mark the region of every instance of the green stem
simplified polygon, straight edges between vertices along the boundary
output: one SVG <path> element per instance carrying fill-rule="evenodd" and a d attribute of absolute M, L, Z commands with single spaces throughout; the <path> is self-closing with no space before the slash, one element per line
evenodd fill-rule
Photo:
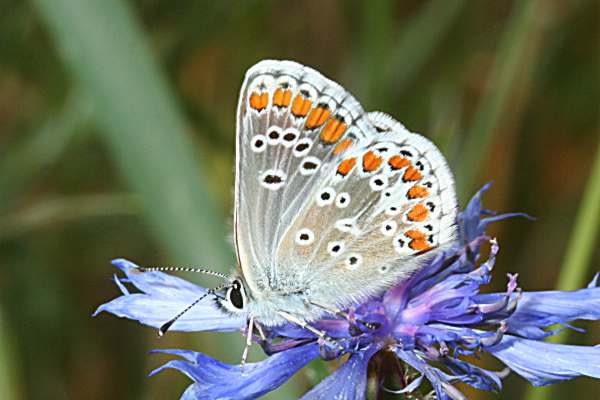
<path fill-rule="evenodd" d="M 589 263 L 594 251 L 598 249 L 598 243 L 596 240 L 600 226 L 600 143 L 599 145 L 587 187 L 585 192 L 576 218 L 575 223 L 566 251 L 565 259 L 559 276 L 557 285 L 559 290 L 575 290 L 581 288 L 586 282 L 588 271 Z"/>
<path fill-rule="evenodd" d="M 527 51 L 527 46 L 532 36 L 536 32 L 537 24 L 535 20 L 541 7 L 538 0 L 515 2 L 515 7 L 506 27 L 490 76 L 487 93 L 481 102 L 466 136 L 466 140 L 461 150 L 461 158 L 457 164 L 455 171 L 459 188 L 459 197 L 463 202 L 470 196 L 474 188 L 481 163 L 487 154 L 492 138 L 507 105 L 511 91 L 521 71 L 521 67 L 528 58 Z"/>
<path fill-rule="evenodd" d="M 20 389 L 21 379 L 19 375 L 22 370 L 19 364 L 20 359 L 16 355 L 17 348 L 12 337 L 13 331 L 8 325 L 9 325 L 4 317 L 4 312 L 2 309 L 0 312 L 0 398 L 17 400 L 23 398 Z"/>
<path fill-rule="evenodd" d="M 567 291 L 575 290 L 584 286 L 589 273 L 590 261 L 594 253 L 598 248 L 597 239 L 600 228 L 600 144 L 599 144 L 589 180 L 575 222 L 566 250 L 565 258 L 558 278 L 557 289 Z M 553 385 L 540 388 L 529 387 L 524 398 L 530 400 L 547 400 L 552 398 Z M 568 338 L 570 331 L 566 330 L 548 339 L 554 343 L 564 343 Z"/>

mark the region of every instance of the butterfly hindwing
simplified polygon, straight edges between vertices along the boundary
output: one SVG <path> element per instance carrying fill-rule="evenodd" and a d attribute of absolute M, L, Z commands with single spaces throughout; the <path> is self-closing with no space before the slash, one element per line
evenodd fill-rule
<path fill-rule="evenodd" d="M 280 243 L 277 259 L 285 276 L 305 275 L 302 280 L 312 282 L 311 292 L 319 304 L 334 304 L 341 308 L 360 301 L 390 285 L 420 266 L 424 258 L 455 241 L 457 207 L 452 176 L 443 158 L 434 145 L 422 136 L 408 132 L 401 124 L 382 113 L 370 113 L 368 118 L 378 132 L 374 140 L 365 146 L 350 149 L 330 171 L 323 171 L 321 177 L 311 193 L 312 201 L 300 211 Z M 303 232 L 315 238 L 303 245 L 300 236 Z"/>

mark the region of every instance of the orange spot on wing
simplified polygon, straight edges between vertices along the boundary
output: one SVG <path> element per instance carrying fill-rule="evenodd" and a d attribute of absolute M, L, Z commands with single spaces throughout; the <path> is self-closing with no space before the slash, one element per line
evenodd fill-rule
<path fill-rule="evenodd" d="M 299 94 L 294 99 L 291 110 L 293 115 L 297 117 L 303 117 L 307 115 L 312 105 L 312 102 L 303 96 Z M 291 97 L 291 92 L 290 95 Z"/>
<path fill-rule="evenodd" d="M 290 104 L 291 98 L 291 90 L 287 89 L 277 88 L 279 89 L 276 89 L 273 95 L 273 103 L 275 106 L 282 107 L 286 107 Z"/>
<path fill-rule="evenodd" d="M 424 240 L 425 238 L 425 234 L 419 230 L 413 229 L 414 230 L 409 230 L 405 232 L 405 236 L 412 239 L 419 240 Z"/>
<path fill-rule="evenodd" d="M 388 161 L 388 163 L 392 169 L 397 170 L 402 168 L 410 164 L 410 160 L 406 158 L 399 155 L 393 155 Z"/>
<path fill-rule="evenodd" d="M 285 106 L 287 107 L 290 103 L 291 101 L 292 91 L 288 89 L 284 91 L 283 101 Z"/>
<path fill-rule="evenodd" d="M 430 194 L 429 193 L 428 189 L 424 186 L 420 185 L 413 185 L 415 186 L 411 187 L 407 193 L 407 195 L 409 199 L 422 198 L 426 197 Z"/>
<path fill-rule="evenodd" d="M 350 157 L 352 158 L 345 159 L 340 163 L 337 169 L 337 173 L 343 176 L 346 176 L 354 167 L 356 163 L 356 157 Z"/>
<path fill-rule="evenodd" d="M 422 178 L 422 174 L 420 173 L 418 169 L 411 165 L 407 169 L 404 174 L 402 178 L 404 182 L 413 181 L 417 181 L 421 179 Z"/>
<path fill-rule="evenodd" d="M 273 95 L 273 104 L 275 105 L 279 105 L 282 103 L 283 99 L 283 91 L 281 88 L 277 88 L 279 89 L 276 89 Z"/>
<path fill-rule="evenodd" d="M 331 115 L 331 111 L 325 106 L 320 106 L 313 109 L 309 115 L 306 122 L 306 127 L 310 129 L 318 127 L 322 125 L 327 119 Z"/>
<path fill-rule="evenodd" d="M 409 243 L 409 247 L 413 250 L 418 251 L 426 251 L 432 248 L 426 240 L 426 237 L 424 233 L 418 230 L 410 230 L 404 233 L 406 234 L 404 235 L 412 239 Z"/>
<path fill-rule="evenodd" d="M 267 92 L 263 92 L 261 95 L 261 107 L 263 108 L 267 107 L 269 99 L 268 98 L 268 94 Z"/>
<path fill-rule="evenodd" d="M 337 117 L 333 117 L 335 118 L 330 119 L 322 131 L 320 137 L 323 142 L 328 143 L 334 143 L 338 141 L 347 129 L 347 125 Z"/>
<path fill-rule="evenodd" d="M 267 107 L 268 101 L 268 95 L 265 91 L 264 93 L 253 92 L 250 96 L 249 101 L 251 109 L 252 108 L 258 111 L 260 111 Z"/>
<path fill-rule="evenodd" d="M 381 165 L 383 161 L 383 158 L 372 151 L 368 151 L 368 152 L 364 154 L 362 163 L 363 167 L 363 170 L 367 172 L 373 172 L 377 170 Z"/>
<path fill-rule="evenodd" d="M 352 144 L 353 143 L 351 139 L 346 139 L 337 144 L 333 151 L 334 154 L 337 155 L 342 153 L 348 149 Z"/>
<path fill-rule="evenodd" d="M 408 212 L 407 216 L 408 220 L 417 222 L 421 222 L 425 220 L 427 217 L 429 211 L 428 210 L 423 204 L 417 204 Z"/>
<path fill-rule="evenodd" d="M 431 245 L 426 242 L 428 241 L 422 240 L 411 240 L 410 244 L 409 242 L 409 247 L 414 250 L 417 251 L 422 252 L 432 249 Z"/>

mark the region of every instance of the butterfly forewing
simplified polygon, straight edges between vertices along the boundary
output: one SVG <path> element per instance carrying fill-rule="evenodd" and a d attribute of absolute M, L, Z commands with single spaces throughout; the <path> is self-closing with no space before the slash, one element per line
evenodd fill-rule
<path fill-rule="evenodd" d="M 365 113 L 353 97 L 340 86 L 311 69 L 292 62 L 264 61 L 249 69 L 242 89 L 238 111 L 236 195 L 236 244 L 240 265 L 251 290 L 302 293 L 316 303 L 344 307 L 373 294 L 418 267 L 423 256 L 452 242 L 455 236 L 456 202 L 452 176 L 442 156 L 432 143 L 421 136 L 409 132 L 399 123 L 382 113 Z"/>
<path fill-rule="evenodd" d="M 308 205 L 309 195 L 319 183 L 322 171 L 328 170 L 341 156 L 341 147 L 337 148 L 342 141 L 346 145 L 368 140 L 367 134 L 358 125 L 364 113 L 357 102 L 341 87 L 329 81 L 312 69 L 290 62 L 264 61 L 249 69 L 242 89 L 238 110 L 236 191 L 236 243 L 242 268 L 250 285 L 256 284 L 255 290 L 276 285 L 280 275 L 276 255 L 283 234 L 297 216 L 298 212 Z"/>

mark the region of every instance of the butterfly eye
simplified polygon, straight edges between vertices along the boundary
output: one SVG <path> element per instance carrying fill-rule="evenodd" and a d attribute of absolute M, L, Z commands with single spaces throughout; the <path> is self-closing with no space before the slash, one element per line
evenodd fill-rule
<path fill-rule="evenodd" d="M 235 280 L 232 285 L 228 290 L 226 296 L 228 302 L 236 308 L 240 310 L 244 308 L 246 300 L 242 283 L 238 280 Z"/>

